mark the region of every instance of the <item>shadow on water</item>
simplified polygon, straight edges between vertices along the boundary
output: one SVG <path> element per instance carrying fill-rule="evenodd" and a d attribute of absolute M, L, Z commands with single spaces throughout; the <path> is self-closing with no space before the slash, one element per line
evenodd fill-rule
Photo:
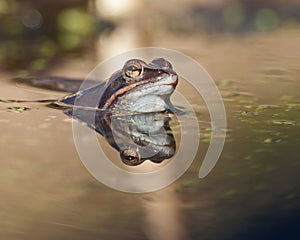
<path fill-rule="evenodd" d="M 300 75 L 299 28 L 299 5 L 291 1 L 285 2 L 283 9 L 281 1 L 244 1 L 218 5 L 189 1 L 185 4 L 157 3 L 149 4 L 149 11 L 136 11 L 117 17 L 110 11 L 100 12 L 106 7 L 98 1 L 46 1 L 12 1 L 0 0 L 0 60 L 1 64 L 0 115 L 1 130 L 0 143 L 1 162 L 0 179 L 0 214 L 2 221 L 0 232 L 1 239 L 118 239 L 126 237 L 133 239 L 298 239 L 300 235 L 298 225 L 300 218 L 299 156 L 300 130 L 300 109 L 299 80 Z M 141 46 L 156 46 L 176 49 L 193 57 L 206 68 L 216 81 L 226 107 L 228 125 L 226 143 L 217 165 L 205 179 L 198 179 L 197 174 L 211 138 L 210 119 L 206 107 L 193 88 L 182 79 L 177 89 L 188 98 L 197 114 L 201 131 L 199 149 L 195 160 L 190 168 L 178 181 L 167 188 L 157 192 L 138 195 L 121 193 L 108 188 L 90 176 L 80 161 L 74 145 L 70 118 L 61 111 L 49 108 L 42 102 L 9 102 L 4 99 L 56 99 L 63 97 L 65 93 L 41 90 L 13 83 L 8 79 L 30 75 L 59 76 L 81 79 L 104 57 L 114 55 L 116 51 Z M 167 11 L 157 11 L 163 6 Z M 119 35 L 123 36 L 121 48 Z"/>

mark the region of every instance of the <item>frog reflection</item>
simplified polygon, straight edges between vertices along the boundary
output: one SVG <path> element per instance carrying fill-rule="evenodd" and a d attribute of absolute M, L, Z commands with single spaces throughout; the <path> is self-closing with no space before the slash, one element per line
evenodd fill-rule
<path fill-rule="evenodd" d="M 169 125 L 171 119 L 168 113 L 164 112 L 150 113 L 134 114 L 130 115 L 116 116 L 109 113 L 105 114 L 99 111 L 93 112 L 90 110 L 81 109 L 71 110 L 65 110 L 65 113 L 82 122 L 102 135 L 110 145 L 120 153 L 120 157 L 123 163 L 130 166 L 136 166 L 142 163 L 146 160 L 149 160 L 155 163 L 160 163 L 165 160 L 171 158 L 175 153 L 176 145 L 174 136 Z"/>
<path fill-rule="evenodd" d="M 170 101 L 170 97 L 177 85 L 178 81 L 178 77 L 170 62 L 162 58 L 156 58 L 148 64 L 142 60 L 136 59 L 127 60 L 122 69 L 114 73 L 107 81 L 100 83 L 90 81 L 91 86 L 55 101 L 52 105 L 53 106 L 65 109 L 66 114 L 85 123 L 90 127 L 104 136 L 111 146 L 120 152 L 121 159 L 125 164 L 133 166 L 138 165 L 147 159 L 153 162 L 159 163 L 173 156 L 175 151 L 175 143 L 173 135 L 170 132 L 168 112 L 172 112 L 174 108 Z M 73 86 L 71 79 L 55 78 L 43 78 L 41 79 L 26 79 L 27 83 L 43 87 L 68 91 L 74 91 L 74 84 L 79 88 L 78 81 L 74 82 Z"/>

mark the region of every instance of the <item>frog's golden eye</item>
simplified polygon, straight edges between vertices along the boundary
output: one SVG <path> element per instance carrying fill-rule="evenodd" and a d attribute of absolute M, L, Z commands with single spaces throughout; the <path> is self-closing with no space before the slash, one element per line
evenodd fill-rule
<path fill-rule="evenodd" d="M 123 69 L 123 74 L 126 79 L 131 79 L 136 78 L 142 75 L 143 70 L 143 66 L 139 62 L 132 60 L 133 61 L 128 61 L 125 65 Z"/>
<path fill-rule="evenodd" d="M 135 150 L 131 149 L 127 149 L 122 151 L 121 150 L 120 155 L 121 159 L 126 165 L 133 166 L 139 165 L 142 161 L 140 161 L 140 159 L 139 155 Z"/>

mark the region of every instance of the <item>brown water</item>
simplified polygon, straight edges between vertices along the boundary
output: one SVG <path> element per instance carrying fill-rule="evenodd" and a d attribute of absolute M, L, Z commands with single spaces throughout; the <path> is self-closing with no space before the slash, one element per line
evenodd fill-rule
<path fill-rule="evenodd" d="M 198 170 L 208 145 L 205 121 L 209 120 L 205 108 L 196 106 L 201 121 L 200 126 L 203 132 L 198 154 L 192 166 L 178 181 L 167 188 L 157 192 L 139 195 L 122 193 L 111 189 L 98 182 L 89 174 L 80 161 L 74 145 L 70 119 L 61 111 L 49 108 L 43 103 L 0 103 L 0 121 L 1 125 L 0 146 L 1 161 L 0 176 L 0 239 L 111 239 L 140 239 L 298 239 L 300 235 L 298 225 L 300 218 L 300 177 L 299 173 L 300 115 L 300 53 L 299 49 L 300 35 L 299 25 L 292 27 L 283 27 L 267 32 L 252 32 L 242 35 L 228 34 L 165 34 L 159 38 L 153 38 L 151 45 L 179 50 L 192 57 L 202 64 L 215 80 L 224 99 L 227 113 L 228 133 L 224 149 L 216 166 L 208 176 L 201 180 L 197 178 Z M 35 99 L 58 98 L 64 94 L 15 85 L 8 80 L 16 74 L 2 70 L 1 77 L 0 99 Z M 49 75 L 85 76 L 97 61 L 74 58 L 48 71 Z M 197 103 L 196 95 L 189 94 L 188 99 Z M 12 107 L 27 107 L 29 110 L 19 109 L 8 109 Z M 186 87 L 182 82 L 179 88 L 184 92 Z"/>

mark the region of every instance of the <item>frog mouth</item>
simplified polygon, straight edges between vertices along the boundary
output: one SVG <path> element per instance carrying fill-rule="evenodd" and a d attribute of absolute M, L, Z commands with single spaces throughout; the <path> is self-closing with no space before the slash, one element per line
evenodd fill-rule
<path fill-rule="evenodd" d="M 171 74 L 173 75 L 170 75 L 161 79 L 159 82 L 161 82 L 162 85 L 169 85 L 176 86 L 178 82 L 178 76 L 175 74 Z"/>
<path fill-rule="evenodd" d="M 177 85 L 177 77 L 175 77 L 167 76 L 169 77 L 161 78 L 159 81 L 151 83 L 147 83 L 138 87 L 137 88 L 132 90 L 132 92 L 140 93 L 144 95 L 158 95 L 156 96 L 163 95 L 168 95 L 172 94 L 175 89 Z"/>
<path fill-rule="evenodd" d="M 173 82 L 169 83 L 163 85 L 172 86 L 175 88 L 177 85 L 178 80 Z"/>
<path fill-rule="evenodd" d="M 145 86 L 145 89 L 150 89 L 155 88 L 160 86 L 163 87 L 172 87 L 174 89 L 176 88 L 178 81 L 178 76 L 173 74 L 171 75 L 157 79 L 157 81 L 152 83 L 147 86 Z M 147 85 L 146 83 L 145 85 Z"/>

